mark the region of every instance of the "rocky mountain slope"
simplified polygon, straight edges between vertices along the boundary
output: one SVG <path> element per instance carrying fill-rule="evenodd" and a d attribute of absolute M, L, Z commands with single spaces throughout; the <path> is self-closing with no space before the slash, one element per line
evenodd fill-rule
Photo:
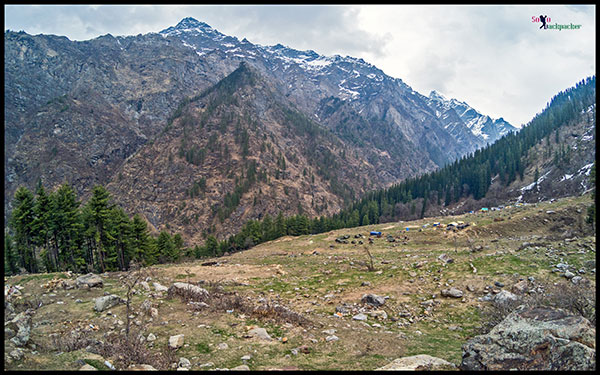
<path fill-rule="evenodd" d="M 210 177 L 206 170 L 179 184 L 173 172 L 170 180 L 153 178 L 164 174 L 164 170 L 157 170 L 158 159 L 181 161 L 178 142 L 189 137 L 173 133 L 185 128 L 178 112 L 184 103 L 213 87 L 246 63 L 268 90 L 247 93 L 235 110 L 213 112 L 208 120 L 221 123 L 231 131 L 245 110 L 253 113 L 252 123 L 240 120 L 241 126 L 267 130 L 249 131 L 249 156 L 256 157 L 256 148 L 271 143 L 276 156 L 281 151 L 291 177 L 300 173 L 302 177 L 282 195 L 283 187 L 273 187 L 272 196 L 260 199 L 290 215 L 305 211 L 312 215 L 332 212 L 345 200 L 356 198 L 369 189 L 384 187 L 411 176 L 435 169 L 471 151 L 479 144 L 457 125 L 449 129 L 431 107 L 428 98 L 414 91 L 400 79 L 387 76 L 379 69 L 361 59 L 337 56 L 323 56 L 311 51 L 298 51 L 281 45 L 263 46 L 222 34 L 205 23 L 187 17 L 177 25 L 156 33 L 116 38 L 109 34 L 88 41 L 76 42 L 54 35 L 29 35 L 23 32 L 5 31 L 5 216 L 11 211 L 10 202 L 17 187 L 24 184 L 32 189 L 40 178 L 45 186 L 56 186 L 68 180 L 85 200 L 95 184 L 108 185 L 117 202 L 127 202 L 126 209 L 132 213 L 139 211 L 129 193 L 139 198 L 146 190 L 157 190 L 165 194 L 143 205 L 146 217 L 155 229 L 164 229 L 173 217 L 174 207 L 199 206 L 190 202 L 189 186 L 205 184 L 215 191 L 210 200 L 213 220 L 231 189 L 222 188 L 240 178 L 240 168 L 228 171 L 228 179 L 223 173 L 209 174 L 214 181 L 202 180 Z M 274 129 L 286 126 L 285 115 L 326 132 L 334 143 L 303 142 Z M 229 132 L 219 143 L 223 148 L 205 148 L 206 159 L 221 162 L 220 156 L 232 151 L 231 160 L 240 157 Z M 197 222 L 189 231 L 210 230 L 212 220 L 201 220 L 204 214 L 197 212 L 178 219 L 182 226 Z M 213 142 L 210 132 L 197 131 L 184 147 L 183 153 Z M 328 157 L 328 149 L 336 168 L 318 173 L 319 158 L 311 161 L 302 156 L 314 151 L 322 157 Z M 263 170 L 273 174 L 272 161 L 261 161 Z M 244 209 L 256 199 L 253 193 L 242 199 Z M 261 112 L 266 108 L 284 107 L 278 115 Z M 230 231 L 239 228 L 239 222 L 223 223 Z M 311 183 L 300 190 L 301 181 L 309 176 Z M 135 173 L 128 165 L 145 166 Z M 184 168 L 201 167 L 197 160 Z M 253 212 L 238 217 L 253 217 Z M 313 150 L 302 149 L 309 144 Z"/>
<path fill-rule="evenodd" d="M 480 113 L 466 103 L 454 99 L 448 99 L 444 96 L 436 91 L 432 91 L 429 96 L 428 101 L 429 106 L 434 110 L 436 115 L 444 125 L 444 126 L 455 138 L 459 139 L 465 144 L 473 146 L 473 151 L 488 144 L 492 144 L 506 134 L 517 131 L 518 130 L 502 118 L 494 119 Z"/>

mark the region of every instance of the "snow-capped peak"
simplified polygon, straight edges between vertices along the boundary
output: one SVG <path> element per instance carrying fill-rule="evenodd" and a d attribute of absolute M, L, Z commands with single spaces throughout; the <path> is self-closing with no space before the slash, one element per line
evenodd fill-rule
<path fill-rule="evenodd" d="M 167 36 L 179 35 L 183 33 L 196 35 L 200 34 L 204 35 L 208 37 L 216 37 L 217 39 L 221 39 L 226 36 L 207 24 L 199 21 L 191 17 L 186 17 L 179 22 L 176 26 L 172 26 L 159 32 L 160 35 Z"/>

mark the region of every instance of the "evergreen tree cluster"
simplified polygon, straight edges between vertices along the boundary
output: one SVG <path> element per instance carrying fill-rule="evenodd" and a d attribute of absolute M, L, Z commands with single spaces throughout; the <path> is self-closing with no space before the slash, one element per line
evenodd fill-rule
<path fill-rule="evenodd" d="M 5 233 L 5 274 L 17 274 L 21 269 L 31 273 L 64 271 L 83 272 L 99 272 L 127 270 L 132 260 L 146 265 L 177 261 L 184 250 L 180 233 L 173 236 L 164 231 L 155 239 L 151 236 L 145 221 L 137 214 L 130 218 L 121 207 L 110 203 L 111 198 L 109 193 L 102 185 L 95 186 L 91 197 L 85 205 L 79 201 L 76 193 L 67 182 L 54 191 L 48 194 L 40 181 L 37 187 L 35 194 L 25 187 L 20 187 L 15 193 L 13 203 L 14 208 Z"/>

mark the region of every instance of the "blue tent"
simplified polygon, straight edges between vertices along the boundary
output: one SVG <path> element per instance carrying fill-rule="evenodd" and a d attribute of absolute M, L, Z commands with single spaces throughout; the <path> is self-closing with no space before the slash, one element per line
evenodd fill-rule
<path fill-rule="evenodd" d="M 370 235 L 374 235 L 379 236 L 383 233 L 376 231 L 372 231 L 371 230 Z"/>

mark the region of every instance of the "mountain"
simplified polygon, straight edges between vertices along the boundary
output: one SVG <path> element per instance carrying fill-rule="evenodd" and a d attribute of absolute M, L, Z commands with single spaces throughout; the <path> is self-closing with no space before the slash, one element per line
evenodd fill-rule
<path fill-rule="evenodd" d="M 5 31 L 5 216 L 11 212 L 11 199 L 17 187 L 23 185 L 33 189 L 40 179 L 45 186 L 56 187 L 67 180 L 85 201 L 95 184 L 105 185 L 130 214 L 140 211 L 156 231 L 172 226 L 185 229 L 187 241 L 202 231 L 235 232 L 246 218 L 259 218 L 260 212 L 316 215 L 329 214 L 374 188 L 381 188 L 445 165 L 474 150 L 479 143 L 457 124 L 450 130 L 431 107 L 429 99 L 364 60 L 346 56 L 322 56 L 313 51 L 300 51 L 280 45 L 263 46 L 228 36 L 193 18 L 185 18 L 176 25 L 156 33 L 115 37 L 109 34 L 80 43 L 61 36 Z M 264 180 L 245 186 L 253 159 Z M 205 120 L 205 128 L 191 125 Z M 320 134 L 314 140 L 302 134 Z M 271 158 L 263 154 L 263 147 L 271 152 Z M 494 127 L 482 124 L 482 132 Z M 248 151 L 245 160 L 240 145 Z M 219 134 L 211 126 L 223 129 Z"/>
<path fill-rule="evenodd" d="M 428 104 L 434 111 L 444 126 L 455 138 L 462 140 L 463 143 L 472 145 L 473 151 L 488 144 L 492 144 L 506 134 L 517 131 L 517 129 L 502 118 L 494 119 L 480 113 L 466 103 L 453 98 L 449 100 L 443 95 L 434 90 L 429 93 Z"/>
<path fill-rule="evenodd" d="M 357 226 L 353 217 L 362 217 L 368 212 L 367 221 L 372 224 L 390 221 L 409 220 L 440 214 L 454 214 L 467 212 L 481 208 L 524 202 L 533 203 L 589 193 L 594 189 L 595 182 L 592 178 L 591 172 L 595 162 L 595 143 L 596 81 L 594 76 L 580 81 L 573 87 L 559 93 L 551 99 L 548 106 L 517 133 L 511 132 L 493 144 L 476 151 L 471 155 L 433 172 L 406 180 L 389 188 L 371 192 L 334 216 L 333 220 L 338 222 L 338 228 Z"/>

